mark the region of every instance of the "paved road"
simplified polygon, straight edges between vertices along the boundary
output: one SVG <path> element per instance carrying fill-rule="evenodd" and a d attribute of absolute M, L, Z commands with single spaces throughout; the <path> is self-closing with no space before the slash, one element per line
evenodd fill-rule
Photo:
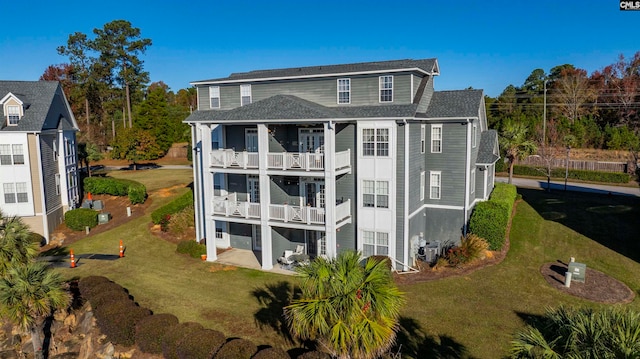
<path fill-rule="evenodd" d="M 583 183 L 567 182 L 567 191 L 573 191 L 586 192 L 619 195 L 640 197 L 640 186 L 636 187 L 629 187 Z M 537 188 L 546 189 L 547 185 L 546 179 L 540 179 L 518 178 L 514 177 L 512 183 L 518 187 Z M 564 181 L 551 180 L 551 190 L 564 190 Z M 508 182 L 508 177 L 500 177 L 496 176 L 496 182 Z"/>

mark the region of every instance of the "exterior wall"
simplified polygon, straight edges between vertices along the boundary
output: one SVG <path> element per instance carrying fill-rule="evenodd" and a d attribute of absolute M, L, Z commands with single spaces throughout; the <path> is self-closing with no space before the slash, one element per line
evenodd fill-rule
<path fill-rule="evenodd" d="M 301 244 L 306 246 L 304 234 L 303 230 L 278 227 L 271 227 L 272 245 L 273 251 L 272 255 L 273 263 L 277 263 L 277 259 L 282 256 L 285 250 L 295 250 L 297 244 Z"/>
<path fill-rule="evenodd" d="M 461 210 L 434 208 L 426 208 L 425 212 L 426 216 L 426 220 L 424 238 L 429 242 L 440 240 L 442 245 L 451 244 L 459 244 L 463 229 L 463 225 L 467 222 L 464 218 L 464 212 Z"/>
<path fill-rule="evenodd" d="M 28 225 L 31 231 L 45 238 L 45 243 L 48 237 L 48 233 L 45 229 L 43 223 L 43 215 L 37 215 L 35 216 L 20 216 L 25 224 Z"/>
<path fill-rule="evenodd" d="M 420 199 L 420 175 L 422 171 L 426 171 L 425 200 L 429 196 L 428 192 L 429 186 L 428 177 L 428 170 L 440 170 L 432 167 L 435 165 L 425 158 L 429 149 L 430 129 L 429 124 L 426 124 L 426 149 L 425 154 L 421 153 L 420 143 L 421 139 L 421 129 L 422 123 L 408 123 L 407 125 L 409 132 L 409 161 L 409 189 L 409 213 L 412 213 L 423 205 L 425 201 Z"/>
<path fill-rule="evenodd" d="M 252 250 L 252 225 L 246 224 L 237 223 L 229 222 L 230 243 L 231 247 L 241 249 Z"/>
<path fill-rule="evenodd" d="M 35 202 L 40 196 L 34 197 L 34 192 L 32 176 L 32 166 L 37 172 L 38 162 L 38 157 L 36 151 L 29 146 L 29 139 L 31 135 L 24 133 L 10 133 L 4 132 L 0 134 L 0 143 L 14 145 L 22 145 L 24 161 L 24 164 L 0 165 L 0 207 L 5 215 L 12 216 L 33 216 L 39 211 L 36 211 Z M 5 203 L 3 183 L 26 183 L 28 196 L 28 201 L 24 203 Z M 37 176 L 34 180 L 38 180 Z"/>
<path fill-rule="evenodd" d="M 40 142 L 43 172 L 43 173 L 46 212 L 49 213 L 57 209 L 62 206 L 61 195 L 56 193 L 56 188 L 55 175 L 59 174 L 58 169 L 57 157 L 54 161 L 53 141 L 57 138 L 56 134 L 40 134 Z"/>
<path fill-rule="evenodd" d="M 397 139 L 396 154 L 396 181 L 397 185 L 395 186 L 396 192 L 395 220 L 396 224 L 396 231 L 395 235 L 396 239 L 396 258 L 400 259 L 404 257 L 404 230 L 405 225 L 404 221 L 405 215 L 405 191 L 410 191 L 411 187 L 405 189 L 405 157 L 410 154 L 405 153 L 405 132 L 410 130 L 410 125 L 405 123 L 405 126 L 399 127 L 396 138 Z"/>
<path fill-rule="evenodd" d="M 426 81 L 425 87 L 420 101 L 418 105 L 417 112 L 422 113 L 426 112 L 427 108 L 431 101 L 434 91 L 434 78 L 435 77 L 431 76 L 421 78 L 421 81 Z M 420 86 L 419 82 L 418 85 L 413 86 Z M 414 82 L 415 84 L 415 79 Z"/>
<path fill-rule="evenodd" d="M 427 147 L 425 159 L 426 176 L 427 176 L 426 182 L 427 188 L 425 195 L 425 204 L 433 206 L 463 206 L 464 201 L 466 150 L 466 144 L 467 140 L 466 133 L 468 125 L 463 125 L 463 121 L 452 123 L 442 123 L 442 153 L 431 153 L 431 127 L 429 122 L 427 125 Z M 430 199 L 429 182 L 430 184 L 429 171 L 441 171 L 441 199 Z"/>

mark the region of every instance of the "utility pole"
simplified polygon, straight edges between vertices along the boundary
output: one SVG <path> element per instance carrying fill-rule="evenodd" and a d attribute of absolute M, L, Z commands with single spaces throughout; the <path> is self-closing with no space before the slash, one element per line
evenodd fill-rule
<path fill-rule="evenodd" d="M 548 80 L 546 78 L 544 81 L 544 94 L 543 99 L 544 97 L 543 103 L 544 101 L 543 108 L 543 138 L 542 145 L 545 146 L 546 144 L 546 102 L 547 88 L 547 84 Z"/>

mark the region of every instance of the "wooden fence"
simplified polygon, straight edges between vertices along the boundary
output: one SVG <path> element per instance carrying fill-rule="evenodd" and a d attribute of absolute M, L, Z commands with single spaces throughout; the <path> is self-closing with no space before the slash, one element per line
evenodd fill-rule
<path fill-rule="evenodd" d="M 598 161 L 576 160 L 569 160 L 568 167 L 569 169 L 578 170 L 583 170 L 607 172 L 628 173 L 629 170 L 633 171 L 636 169 L 628 167 L 633 166 L 633 162 L 612 162 Z M 531 166 L 546 166 L 546 162 L 542 157 L 534 155 L 518 161 L 517 164 Z M 552 168 L 567 168 L 566 158 L 556 158 L 551 161 Z"/>

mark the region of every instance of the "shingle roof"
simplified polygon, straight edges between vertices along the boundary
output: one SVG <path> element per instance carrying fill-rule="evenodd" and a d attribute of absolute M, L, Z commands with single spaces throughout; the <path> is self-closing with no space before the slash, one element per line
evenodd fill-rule
<path fill-rule="evenodd" d="M 58 128 L 67 129 L 75 128 L 72 118 L 72 114 L 69 113 L 65 101 L 61 98 L 56 102 L 56 98 L 60 96 L 61 92 L 59 88 L 59 83 L 54 81 L 0 81 L 0 99 L 11 93 L 20 99 L 24 104 L 24 115 L 20 120 L 17 126 L 6 126 L 6 121 L 0 121 L 1 126 L 0 131 L 10 132 L 39 131 Z M 0 113 L 4 118 L 3 108 L 4 107 L 0 106 Z M 62 117 L 67 121 L 60 121 Z"/>
<path fill-rule="evenodd" d="M 239 73 L 232 73 L 229 77 L 197 81 L 192 82 L 199 83 L 233 81 L 257 79 L 289 77 L 304 77 L 318 75 L 340 74 L 364 72 L 382 72 L 394 70 L 413 69 L 417 68 L 427 73 L 438 72 L 437 67 L 437 61 L 434 57 L 433 59 L 427 59 L 415 60 L 411 59 L 373 62 L 331 65 L 314 66 L 252 71 Z"/>
<path fill-rule="evenodd" d="M 463 118 L 478 117 L 480 107 L 482 103 L 483 95 L 483 90 L 457 90 L 453 91 L 435 91 L 425 114 L 423 114 L 419 117 L 436 118 Z"/>
<path fill-rule="evenodd" d="M 482 132 L 479 146 L 478 151 L 478 155 L 476 160 L 476 164 L 481 165 L 485 165 L 494 164 L 500 157 L 498 153 L 498 135 L 496 130 L 488 130 Z"/>
<path fill-rule="evenodd" d="M 399 118 L 414 117 L 417 105 L 391 105 L 340 107 L 328 107 L 290 95 L 276 95 L 269 98 L 227 111 L 215 110 L 195 111 L 184 122 L 215 122 L 238 121 L 279 120 L 311 120 L 361 118 Z"/>

